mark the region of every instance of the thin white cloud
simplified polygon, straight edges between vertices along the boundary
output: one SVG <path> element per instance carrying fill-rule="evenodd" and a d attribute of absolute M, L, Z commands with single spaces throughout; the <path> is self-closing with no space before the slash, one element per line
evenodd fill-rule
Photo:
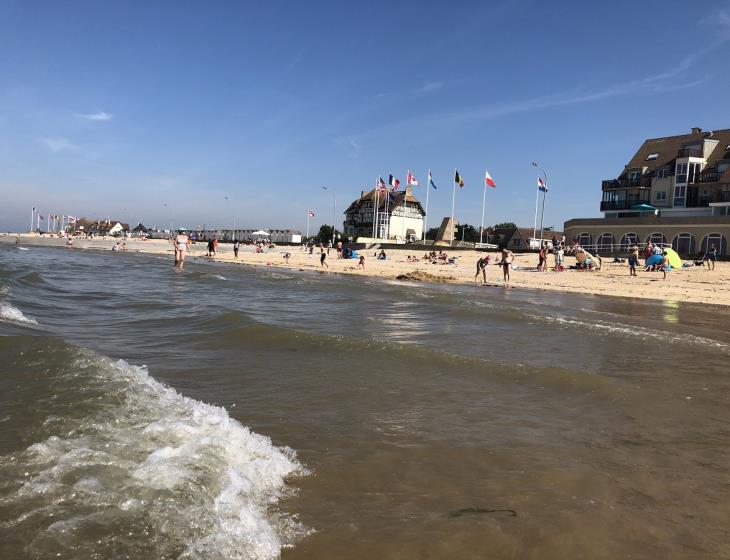
<path fill-rule="evenodd" d="M 483 120 L 536 111 L 549 108 L 567 106 L 634 94 L 650 92 L 668 92 L 695 87 L 709 80 L 704 78 L 677 85 L 676 78 L 689 70 L 697 60 L 727 43 L 729 40 L 719 40 L 707 47 L 685 57 L 675 66 L 667 70 L 641 79 L 618 83 L 602 89 L 587 91 L 578 89 L 570 90 L 554 95 L 531 98 L 518 101 L 474 107 L 455 111 L 447 111 L 424 116 L 413 117 L 365 132 L 357 137 L 382 133 L 384 128 L 415 126 L 434 126 L 476 120 Z"/>
<path fill-rule="evenodd" d="M 69 151 L 77 151 L 81 149 L 80 147 L 72 142 L 65 138 L 60 138 L 42 137 L 38 139 L 44 146 L 52 152 L 56 153 L 68 150 Z"/>
<path fill-rule="evenodd" d="M 423 94 L 438 90 L 443 87 L 443 82 L 425 82 L 423 86 L 415 90 L 415 93 L 419 94 Z"/>
<path fill-rule="evenodd" d="M 99 111 L 92 113 L 86 114 L 82 114 L 78 115 L 79 117 L 87 120 L 96 121 L 110 121 L 114 116 L 110 114 L 103 111 Z"/>

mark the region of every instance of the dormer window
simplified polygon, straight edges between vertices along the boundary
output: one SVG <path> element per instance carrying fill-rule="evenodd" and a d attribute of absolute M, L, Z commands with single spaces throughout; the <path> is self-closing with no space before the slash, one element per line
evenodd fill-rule
<path fill-rule="evenodd" d="M 646 157 L 646 161 L 649 161 L 656 160 L 660 154 L 658 153 L 651 153 Z"/>

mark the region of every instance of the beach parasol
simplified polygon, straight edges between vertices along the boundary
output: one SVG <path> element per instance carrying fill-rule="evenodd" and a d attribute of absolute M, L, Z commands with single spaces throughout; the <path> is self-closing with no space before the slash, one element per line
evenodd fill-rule
<path fill-rule="evenodd" d="M 271 235 L 267 232 L 263 230 L 260 230 L 253 232 L 252 235 L 257 236 L 267 236 Z"/>

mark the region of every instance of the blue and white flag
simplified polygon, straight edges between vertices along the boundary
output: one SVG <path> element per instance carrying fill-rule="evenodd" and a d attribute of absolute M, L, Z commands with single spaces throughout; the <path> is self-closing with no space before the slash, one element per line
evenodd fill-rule
<path fill-rule="evenodd" d="M 432 176 L 431 172 L 429 170 L 428 178 L 429 186 L 434 187 L 432 188 L 437 189 L 437 187 L 434 182 Z"/>

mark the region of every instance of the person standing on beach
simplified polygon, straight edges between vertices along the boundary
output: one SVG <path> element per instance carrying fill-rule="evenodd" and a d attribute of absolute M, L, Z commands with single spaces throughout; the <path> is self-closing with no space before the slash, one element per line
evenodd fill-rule
<path fill-rule="evenodd" d="M 510 268 L 515 257 L 515 256 L 507 247 L 503 247 L 501 254 L 501 261 L 500 263 L 502 267 L 503 273 L 504 287 L 509 287 L 510 279 Z"/>
<path fill-rule="evenodd" d="M 639 248 L 635 243 L 629 250 L 628 262 L 631 276 L 637 276 L 636 269 L 639 259 Z"/>
<path fill-rule="evenodd" d="M 343 244 L 341 240 L 337 242 L 337 259 L 342 259 L 342 254 Z"/>
<path fill-rule="evenodd" d="M 663 280 L 666 280 L 666 275 L 667 273 L 670 269 L 670 265 L 668 259 L 667 253 L 666 251 L 662 251 L 663 258 L 662 260 L 662 264 Z"/>
<path fill-rule="evenodd" d="M 187 251 L 190 240 L 185 230 L 181 228 L 179 229 L 177 234 L 173 241 L 175 252 L 175 265 L 181 269 L 182 269 L 184 265 L 185 255 Z"/>
<path fill-rule="evenodd" d="M 213 257 L 217 256 L 218 237 L 215 237 L 212 242 L 212 255 Z"/>
<path fill-rule="evenodd" d="M 717 258 L 717 250 L 714 242 L 711 246 L 710 250 L 707 251 L 706 258 L 707 265 L 709 270 L 715 270 L 715 262 Z"/>
<path fill-rule="evenodd" d="M 479 258 L 476 264 L 476 272 L 474 281 L 476 282 L 480 272 L 482 273 L 483 279 L 483 284 L 487 284 L 486 271 L 486 266 L 490 263 L 491 259 L 491 255 L 487 255 L 487 256 Z"/>
<path fill-rule="evenodd" d="M 328 264 L 325 261 L 327 254 L 323 245 L 321 243 L 320 250 L 320 261 L 321 267 L 325 267 L 328 268 Z"/>
<path fill-rule="evenodd" d="M 240 242 L 236 239 L 235 238 L 233 244 L 234 258 L 238 260 L 240 246 Z"/>
<path fill-rule="evenodd" d="M 365 259 L 364 255 L 360 255 L 359 257 L 359 261 L 357 267 L 358 268 L 365 269 Z"/>

